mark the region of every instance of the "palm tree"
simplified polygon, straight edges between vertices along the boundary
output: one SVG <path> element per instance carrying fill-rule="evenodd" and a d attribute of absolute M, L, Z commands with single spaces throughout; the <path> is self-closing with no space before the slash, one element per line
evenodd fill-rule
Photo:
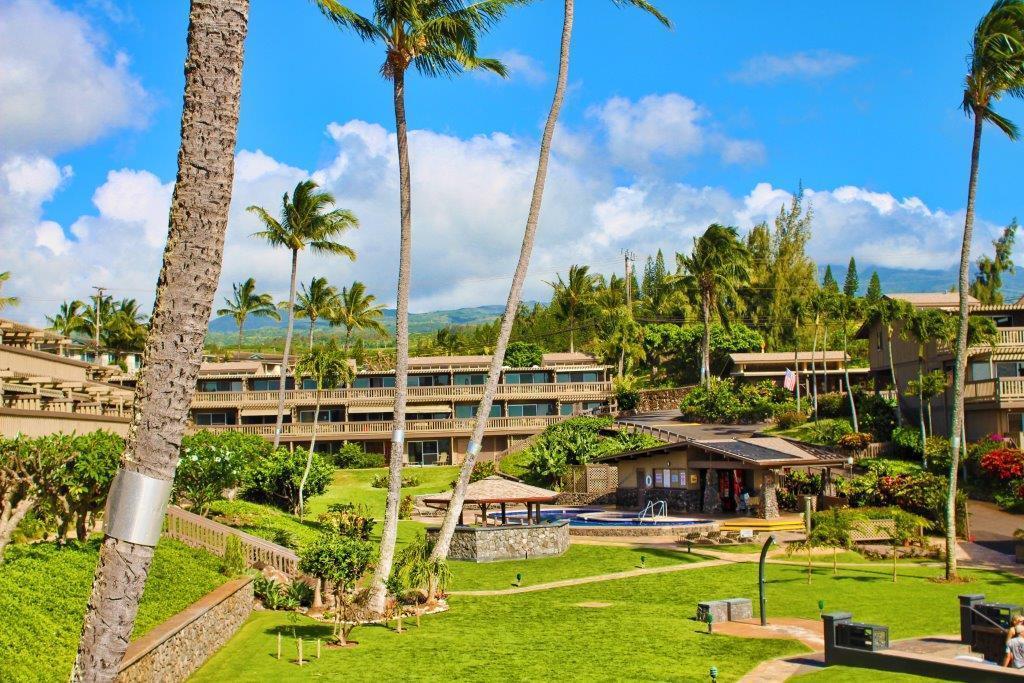
<path fill-rule="evenodd" d="M 162 519 L 167 501 L 166 494 L 173 480 L 188 409 L 196 384 L 206 330 L 219 277 L 232 188 L 244 49 L 248 15 L 248 0 L 204 0 L 190 5 L 178 172 L 170 210 L 168 238 L 158 283 L 143 369 L 137 384 L 132 421 L 115 486 L 121 481 L 122 501 L 136 501 L 140 506 L 111 505 L 106 518 L 108 533 L 102 543 L 71 681 L 113 681 L 129 642 L 157 539 L 123 532 L 135 521 Z"/>
<path fill-rule="evenodd" d="M 83 311 L 84 303 L 77 300 L 63 302 L 55 315 L 46 317 L 49 328 L 65 337 L 70 337 L 77 332 L 84 332 L 85 328 L 85 321 L 83 317 Z"/>
<path fill-rule="evenodd" d="M 10 306 L 15 306 L 19 304 L 19 299 L 16 297 L 6 297 L 0 296 L 0 311 L 1 311 Z M 0 288 L 2 288 L 3 284 L 9 280 L 11 275 L 10 271 L 0 272 Z"/>
<path fill-rule="evenodd" d="M 554 289 L 551 306 L 557 319 L 569 325 L 570 352 L 575 352 L 575 329 L 578 320 L 592 309 L 597 281 L 595 276 L 589 273 L 589 266 L 572 265 L 569 271 L 567 280 L 563 281 L 562 277 L 559 273 L 557 281 L 547 283 Z"/>
<path fill-rule="evenodd" d="M 434 342 L 443 354 L 452 355 L 456 355 L 464 346 L 464 341 L 456 328 L 449 326 L 436 331 Z"/>
<path fill-rule="evenodd" d="M 270 318 L 274 320 L 280 320 L 280 316 L 270 293 L 257 293 L 255 279 L 250 277 L 245 282 L 232 284 L 233 293 L 231 298 L 224 298 L 225 307 L 215 311 L 218 316 L 231 316 L 238 327 L 238 336 L 237 347 L 240 352 L 243 344 L 244 323 L 249 316 Z"/>
<path fill-rule="evenodd" d="M 83 304 L 82 316 L 84 323 L 83 331 L 94 340 L 94 346 L 100 347 L 104 330 L 115 313 L 115 304 L 112 296 L 93 296 L 91 302 Z"/>
<path fill-rule="evenodd" d="M 343 350 L 347 353 L 349 349 L 350 338 L 353 330 L 369 330 L 384 338 L 389 334 L 382 321 L 384 306 L 376 304 L 376 296 L 367 293 L 364 283 L 355 280 L 350 287 L 343 287 L 336 305 L 329 314 L 329 321 L 331 325 L 339 325 L 345 327 L 346 332 L 344 337 Z"/>
<path fill-rule="evenodd" d="M 927 467 L 927 456 L 924 448 L 927 437 L 925 416 L 926 410 L 924 390 L 925 386 L 925 362 L 928 345 L 950 339 L 951 335 L 950 318 L 946 313 L 936 309 L 916 309 L 905 319 L 903 331 L 904 338 L 916 342 L 918 349 L 918 366 L 917 379 L 914 384 L 919 404 L 919 425 L 922 450 L 923 464 Z"/>
<path fill-rule="evenodd" d="M 329 343 L 313 347 L 296 363 L 295 378 L 308 377 L 315 382 L 315 405 L 312 426 L 312 434 L 306 464 L 299 485 L 299 516 L 301 521 L 304 514 L 304 488 L 308 478 L 315 449 L 322 391 L 336 388 L 341 385 L 350 383 L 354 377 L 354 372 L 345 355 L 332 339 Z"/>
<path fill-rule="evenodd" d="M 103 343 L 108 348 L 114 350 L 118 363 L 123 365 L 122 358 L 124 352 L 135 351 L 140 351 L 144 348 L 148 330 L 146 314 L 142 313 L 136 300 L 129 298 L 125 298 L 115 304 L 109 318 L 104 322 L 103 333 Z"/>
<path fill-rule="evenodd" d="M 844 381 L 851 413 L 853 431 L 859 432 L 859 423 L 853 389 L 850 383 L 848 357 L 848 327 L 851 319 L 856 319 L 862 309 L 861 303 L 855 296 L 842 292 L 833 299 L 833 310 L 839 321 L 842 338 L 842 349 L 844 354 L 843 369 Z"/>
<path fill-rule="evenodd" d="M 913 310 L 907 302 L 882 296 L 872 307 L 869 312 L 870 320 L 880 325 L 884 330 L 886 341 L 886 349 L 890 371 L 891 380 L 897 403 L 896 408 L 898 426 L 903 426 L 902 410 L 900 404 L 901 393 L 898 386 L 892 348 L 894 323 L 898 321 L 904 320 L 913 314 Z"/>
<path fill-rule="evenodd" d="M 338 294 L 336 289 L 328 284 L 327 279 L 323 277 L 313 277 L 308 290 L 305 284 L 302 285 L 302 291 L 298 295 L 295 311 L 295 318 L 308 318 L 310 322 L 307 345 L 310 350 L 313 346 L 313 334 L 316 321 L 321 318 L 328 318 L 338 303 Z"/>
<path fill-rule="evenodd" d="M 710 336 L 712 315 L 717 312 L 722 324 L 729 328 L 729 305 L 739 300 L 738 288 L 749 278 L 749 252 L 738 236 L 736 228 L 712 223 L 700 237 L 694 238 L 694 247 L 689 255 L 677 254 L 677 281 L 680 287 L 701 310 L 703 328 L 701 346 L 701 382 L 706 385 L 710 380 Z"/>
<path fill-rule="evenodd" d="M 469 3 L 464 0 L 404 0 L 373 0 L 372 19 L 361 15 L 335 0 L 315 0 L 327 17 L 341 27 L 353 30 L 362 40 L 384 43 L 386 56 L 380 73 L 392 83 L 399 173 L 400 233 L 400 253 L 397 289 L 395 402 L 388 492 L 380 556 L 374 573 L 369 604 L 370 611 L 379 614 L 384 612 L 387 597 L 385 583 L 390 574 L 394 558 L 404 441 L 409 347 L 408 314 L 411 271 L 411 177 L 408 147 L 408 132 L 405 105 L 405 77 L 410 67 L 427 77 L 454 76 L 465 70 L 482 69 L 505 77 L 506 69 L 498 60 L 479 57 L 477 51 L 478 39 L 515 4 L 522 4 L 523 0 L 481 0 Z"/>
<path fill-rule="evenodd" d="M 956 484 L 963 416 L 963 395 L 967 358 L 969 265 L 983 124 L 988 121 L 1014 141 L 1020 136 L 1017 126 L 994 110 L 993 104 L 1007 94 L 1014 97 L 1024 97 L 1024 0 L 996 0 L 974 31 L 961 107 L 969 117 L 973 117 L 973 137 L 965 221 L 959 271 L 959 323 L 957 329 L 953 384 L 953 399 L 950 438 L 950 481 L 946 510 L 946 579 L 953 579 L 957 576 L 956 555 Z"/>
<path fill-rule="evenodd" d="M 906 394 L 912 397 L 917 397 L 925 407 L 927 418 L 927 436 L 933 436 L 933 429 L 931 400 L 942 394 L 947 389 L 948 379 L 946 373 L 941 370 L 935 370 L 908 382 Z"/>
<path fill-rule="evenodd" d="M 291 196 L 286 192 L 283 197 L 280 220 L 276 219 L 265 209 L 255 205 L 247 207 L 248 211 L 255 213 L 266 228 L 253 234 L 265 240 L 273 247 L 285 247 L 291 251 L 291 270 L 289 296 L 287 307 L 288 321 L 279 382 L 277 416 L 273 448 L 279 447 L 282 430 L 285 395 L 289 356 L 294 326 L 294 308 L 296 296 L 296 281 L 299 252 L 309 247 L 314 254 L 329 254 L 345 256 L 354 261 L 357 256 L 352 249 L 333 240 L 350 229 L 358 227 L 358 220 L 353 213 L 345 209 L 328 209 L 335 203 L 332 193 L 317 190 L 318 185 L 312 180 L 298 182 Z"/>
<path fill-rule="evenodd" d="M 790 303 L 789 310 L 794 326 L 794 372 L 796 373 L 795 394 L 797 411 L 801 412 L 801 377 L 799 359 L 799 349 L 800 347 L 799 336 L 800 327 L 805 316 L 808 303 L 806 299 L 794 298 Z"/>

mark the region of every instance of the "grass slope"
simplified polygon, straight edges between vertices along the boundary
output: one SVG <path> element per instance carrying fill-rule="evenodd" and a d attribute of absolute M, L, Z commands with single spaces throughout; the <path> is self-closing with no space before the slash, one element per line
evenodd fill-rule
<path fill-rule="evenodd" d="M 82 622 L 98 556 L 98 540 L 84 544 L 72 544 L 60 549 L 49 543 L 9 547 L 5 561 L 0 567 L 0 614 L 4 615 L 0 629 L 0 680 L 7 682 L 62 681 L 67 679 L 76 653 Z M 219 558 L 165 538 L 158 545 L 132 637 L 138 637 L 194 602 L 227 580 L 219 571 Z"/>
<path fill-rule="evenodd" d="M 405 680 L 559 680 L 604 681 L 631 680 L 704 681 L 710 665 L 718 667 L 720 681 L 734 681 L 765 659 L 806 651 L 798 642 L 782 640 L 748 640 L 706 634 L 703 627 L 690 619 L 699 600 L 739 596 L 756 598 L 757 567 L 748 563 L 596 583 L 547 591 L 495 597 L 453 597 L 450 613 L 424 618 L 422 627 L 400 635 L 381 627 L 359 627 L 352 636 L 361 644 L 352 650 L 325 650 L 324 657 L 302 669 L 273 657 L 278 629 L 308 638 L 326 637 L 328 627 L 281 613 L 259 613 L 194 677 L 196 681 L 382 680 L 396 677 Z M 824 569 L 816 570 L 810 587 L 800 567 L 768 565 L 768 602 L 772 615 L 818 618 L 817 599 L 825 599 L 827 610 L 849 609 L 858 620 L 890 625 L 892 638 L 958 632 L 957 596 L 966 586 L 934 583 L 936 568 L 905 567 L 898 583 L 893 584 L 884 564 L 843 569 L 835 579 Z M 995 572 L 964 572 L 973 579 L 968 589 L 1007 602 L 1024 602 L 1024 584 L 1012 575 Z M 500 565 L 485 565 L 483 571 L 494 571 L 487 583 L 505 582 L 508 571 Z M 581 602 L 610 602 L 606 608 L 581 608 Z M 294 657 L 294 639 L 287 650 Z"/>
<path fill-rule="evenodd" d="M 324 494 L 311 499 L 307 505 L 312 517 L 326 510 L 328 505 L 339 502 L 365 504 L 376 518 L 383 519 L 387 490 L 383 488 L 374 488 L 369 485 L 373 477 L 389 472 L 386 468 L 374 468 L 370 469 L 337 469 L 332 483 Z M 459 468 L 451 466 L 443 467 L 408 467 L 403 469 L 403 476 L 414 476 L 420 480 L 420 485 L 402 489 L 402 495 L 410 494 L 414 496 L 427 493 L 434 493 L 449 490 L 450 483 L 457 478 Z"/>
<path fill-rule="evenodd" d="M 819 420 L 817 426 L 813 419 L 801 425 L 784 430 L 777 427 L 773 427 L 765 430 L 766 433 L 775 436 L 779 436 L 819 445 L 830 445 L 821 440 L 819 432 L 819 428 L 826 427 L 833 423 L 846 423 L 852 431 L 852 424 L 847 418 L 829 418 Z"/>

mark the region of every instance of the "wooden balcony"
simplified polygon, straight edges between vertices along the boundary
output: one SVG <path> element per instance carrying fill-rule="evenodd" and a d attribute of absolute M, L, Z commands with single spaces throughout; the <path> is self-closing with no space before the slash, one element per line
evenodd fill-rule
<path fill-rule="evenodd" d="M 965 382 L 964 401 L 970 403 L 976 403 L 991 402 L 997 404 L 1024 402 L 1024 377 L 1010 377 L 994 379 Z"/>
<path fill-rule="evenodd" d="M 348 439 L 387 439 L 394 427 L 393 421 L 368 422 L 319 422 L 316 426 L 317 437 L 344 437 Z M 475 419 L 443 419 L 439 420 L 411 420 L 406 422 L 406 433 L 409 438 L 421 437 L 462 436 L 470 434 L 474 426 Z M 489 418 L 485 430 L 485 434 L 530 434 L 541 431 L 546 427 L 564 418 L 556 415 L 536 417 L 511 417 Z M 215 431 L 228 430 L 269 437 L 273 437 L 275 425 L 270 424 L 252 425 L 228 425 L 195 427 L 193 431 L 200 429 Z M 307 440 L 313 435 L 313 423 L 300 422 L 284 424 L 282 436 L 286 441 Z"/>
<path fill-rule="evenodd" d="M 573 401 L 606 399 L 611 393 L 612 387 L 611 382 L 581 383 L 499 384 L 496 400 L 546 399 L 565 399 Z M 192 403 L 194 408 L 276 406 L 278 399 L 278 391 L 216 392 L 195 392 Z M 321 405 L 349 405 L 386 404 L 394 401 L 395 388 L 346 388 L 320 391 Z M 409 387 L 408 396 L 410 403 L 420 400 L 439 401 L 478 401 L 483 395 L 483 385 L 450 385 L 431 387 Z M 316 390 L 291 390 L 285 392 L 286 405 L 313 405 L 316 401 Z"/>
<path fill-rule="evenodd" d="M 1024 327 L 1010 327 L 1008 328 L 998 328 L 998 337 L 997 344 L 1000 346 L 1024 346 Z"/>

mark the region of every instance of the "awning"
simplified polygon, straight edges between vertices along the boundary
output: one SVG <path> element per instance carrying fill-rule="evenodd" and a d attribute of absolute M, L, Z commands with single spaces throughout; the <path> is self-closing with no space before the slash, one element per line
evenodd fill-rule
<path fill-rule="evenodd" d="M 393 406 L 350 406 L 347 410 L 348 414 L 360 414 L 383 413 L 391 413 L 393 410 Z"/>
<path fill-rule="evenodd" d="M 240 416 L 277 416 L 277 409 L 274 405 L 268 407 L 262 407 L 240 408 Z"/>
<path fill-rule="evenodd" d="M 408 413 L 418 414 L 425 413 L 451 413 L 452 409 L 450 405 L 442 404 L 409 404 L 406 409 Z"/>

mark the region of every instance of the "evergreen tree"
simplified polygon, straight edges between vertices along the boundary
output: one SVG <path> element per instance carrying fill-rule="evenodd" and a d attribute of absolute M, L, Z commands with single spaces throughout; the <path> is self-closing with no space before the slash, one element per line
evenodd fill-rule
<path fill-rule="evenodd" d="M 992 242 L 994 249 L 994 257 L 982 256 L 977 261 L 978 272 L 970 286 L 969 293 L 984 304 L 1003 304 L 1004 300 L 1001 290 L 1002 282 L 1002 274 L 1006 272 L 1013 274 L 1015 270 L 1012 254 L 1018 224 L 1015 217 L 1012 222 L 1005 228 L 999 238 Z"/>
<path fill-rule="evenodd" d="M 856 264 L 854 257 L 851 256 L 848 266 L 844 283 L 843 292 L 848 297 L 856 297 L 859 287 L 859 277 Z"/>
<path fill-rule="evenodd" d="M 879 277 L 877 271 L 873 271 L 870 279 L 865 298 L 869 306 L 875 306 L 882 298 L 883 294 Z"/>
<path fill-rule="evenodd" d="M 832 273 L 831 266 L 827 264 L 822 284 L 823 289 L 830 293 L 838 293 L 838 284 Z"/>

